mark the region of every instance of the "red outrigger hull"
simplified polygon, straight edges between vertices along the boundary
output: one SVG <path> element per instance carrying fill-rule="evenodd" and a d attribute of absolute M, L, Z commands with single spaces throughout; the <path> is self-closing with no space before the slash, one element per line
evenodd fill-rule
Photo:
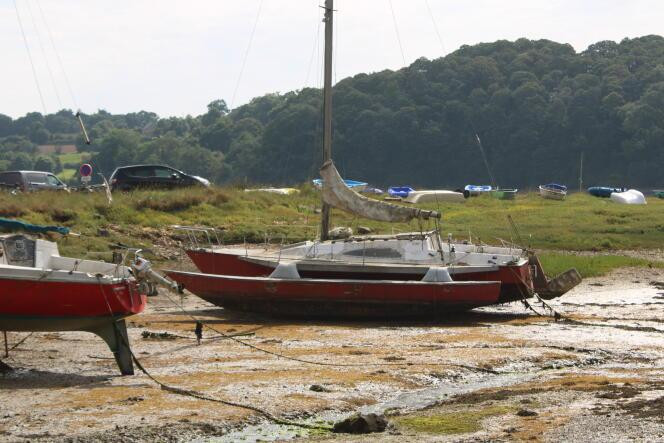
<path fill-rule="evenodd" d="M 501 281 L 500 295 L 498 303 L 504 303 L 531 297 L 533 292 L 533 281 L 530 268 L 527 262 L 523 264 L 507 265 L 499 266 L 497 270 L 459 273 L 452 276 L 455 281 Z M 201 272 L 206 274 L 261 277 L 270 275 L 274 268 L 270 266 L 248 261 L 241 254 L 235 254 L 188 249 L 187 254 Z M 321 279 L 348 279 L 420 281 L 429 267 L 422 265 L 418 271 L 411 274 L 369 273 L 347 273 L 330 271 L 321 266 L 320 271 L 304 270 L 299 270 L 300 275 L 304 278 Z"/>
<path fill-rule="evenodd" d="M 0 329 L 12 331 L 33 330 L 76 330 L 94 327 L 97 322 L 108 322 L 109 318 L 120 319 L 142 312 L 146 304 L 146 296 L 140 293 L 135 282 L 125 281 L 114 283 L 87 283 L 43 280 L 39 281 L 24 279 L 12 279 L 2 278 L 0 284 L 1 291 L 0 296 Z"/>
<path fill-rule="evenodd" d="M 305 279 L 279 279 L 264 277 L 249 277 L 174 271 L 165 271 L 167 275 L 190 291 L 208 302 L 230 309 L 264 313 L 283 316 L 300 316 L 326 318 L 435 318 L 457 311 L 499 303 L 500 282 L 460 282 L 438 283 L 411 281 L 384 281 Z"/>
<path fill-rule="evenodd" d="M 142 312 L 147 304 L 146 295 L 141 293 L 136 283 L 132 279 L 112 282 L 80 282 L 42 279 L 0 278 L 0 330 L 7 331 L 84 331 L 96 334 L 105 341 L 113 353 L 122 375 L 134 375 L 133 366 L 126 326 L 124 318 Z"/>

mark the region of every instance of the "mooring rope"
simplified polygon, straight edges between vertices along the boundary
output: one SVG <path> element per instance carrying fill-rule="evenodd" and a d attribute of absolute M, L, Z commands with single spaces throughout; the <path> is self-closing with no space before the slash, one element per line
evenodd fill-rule
<path fill-rule="evenodd" d="M 307 364 L 335 367 L 355 367 L 378 366 L 401 366 L 405 365 L 414 366 L 431 366 L 436 365 L 454 367 L 488 373 L 497 374 L 500 372 L 489 369 L 475 366 L 452 363 L 414 363 L 410 362 L 406 363 L 391 363 L 387 362 L 383 363 L 338 363 L 324 362 L 308 360 L 290 356 L 263 348 L 244 341 L 224 333 L 207 324 L 190 313 L 182 306 L 175 301 L 165 293 L 166 298 L 178 307 L 183 313 L 191 318 L 195 321 L 200 321 L 204 327 L 213 331 L 218 334 L 239 344 L 250 348 L 254 350 L 280 358 Z"/>

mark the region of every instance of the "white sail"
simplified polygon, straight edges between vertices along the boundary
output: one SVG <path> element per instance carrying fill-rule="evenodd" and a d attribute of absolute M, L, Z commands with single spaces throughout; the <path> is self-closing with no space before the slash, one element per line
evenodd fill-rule
<path fill-rule="evenodd" d="M 395 222 L 406 222 L 416 218 L 428 219 L 429 218 L 440 218 L 441 216 L 439 212 L 391 204 L 386 202 L 367 198 L 355 192 L 346 186 L 338 172 L 331 160 L 324 163 L 320 170 L 320 174 L 323 181 L 323 201 L 333 207 L 367 218 L 380 221 Z"/>

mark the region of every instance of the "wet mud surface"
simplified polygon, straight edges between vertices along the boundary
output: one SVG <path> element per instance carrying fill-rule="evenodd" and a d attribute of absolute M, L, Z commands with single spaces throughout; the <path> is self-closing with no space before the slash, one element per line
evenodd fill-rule
<path fill-rule="evenodd" d="M 152 375 L 164 384 L 195 391 L 213 398 L 256 406 L 278 417 L 323 426 L 357 412 L 384 414 L 390 422 L 385 433 L 356 436 L 273 424 L 255 411 L 181 395 L 162 389 L 138 369 L 135 376 L 121 377 L 110 352 L 100 338 L 86 333 L 34 333 L 9 333 L 10 346 L 26 339 L 2 361 L 14 370 L 0 373 L 0 441 L 128 441 L 244 441 L 302 439 L 329 441 L 590 441 L 664 441 L 664 271 L 654 269 L 622 269 L 606 277 L 589 280 L 550 304 L 568 320 L 555 322 L 551 317 L 539 317 L 518 303 L 482 309 L 433 323 L 282 321 L 224 311 L 190 295 L 183 298 L 184 309 L 213 328 L 242 342 L 222 337 L 207 328 L 199 346 L 194 337 L 195 321 L 173 304 L 181 299 L 171 294 L 150 298 L 147 312 L 128 321 L 133 352 Z"/>

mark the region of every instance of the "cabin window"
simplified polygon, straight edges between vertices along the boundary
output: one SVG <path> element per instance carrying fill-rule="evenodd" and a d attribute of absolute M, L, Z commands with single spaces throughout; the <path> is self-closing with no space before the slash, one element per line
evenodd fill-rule
<path fill-rule="evenodd" d="M 342 253 L 344 255 L 349 256 L 360 257 L 383 258 L 402 258 L 402 254 L 398 250 L 391 248 L 375 248 L 371 247 L 373 248 L 357 249 Z"/>

